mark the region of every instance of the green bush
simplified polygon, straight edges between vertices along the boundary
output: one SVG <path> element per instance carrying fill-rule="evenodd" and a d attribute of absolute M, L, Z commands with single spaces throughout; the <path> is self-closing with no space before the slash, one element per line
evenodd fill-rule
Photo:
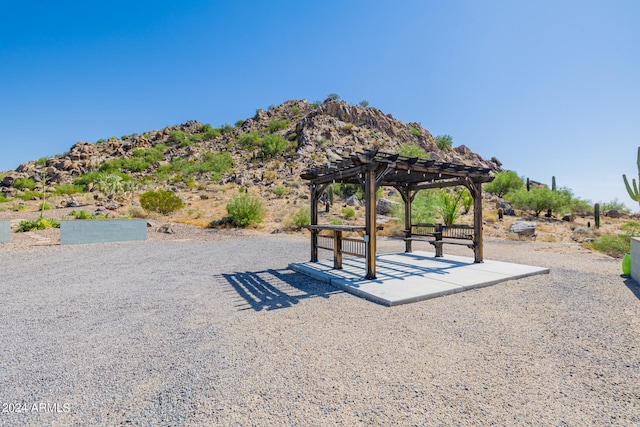
<path fill-rule="evenodd" d="M 254 131 L 249 133 L 241 135 L 238 139 L 238 145 L 243 149 L 248 150 L 252 150 L 258 147 L 262 140 L 258 132 Z"/>
<path fill-rule="evenodd" d="M 170 132 L 167 142 L 177 144 L 183 143 L 186 139 L 184 132 L 178 130 L 174 130 Z"/>
<path fill-rule="evenodd" d="M 348 220 L 355 216 L 355 211 L 353 208 L 347 207 L 343 207 L 341 210 L 342 214 L 346 217 L 344 218 Z"/>
<path fill-rule="evenodd" d="M 416 194 L 412 204 L 412 223 L 433 223 L 435 219 L 435 216 L 439 208 L 439 197 L 437 191 L 431 190 L 421 190 Z M 395 215 L 404 218 L 403 214 Z"/>
<path fill-rule="evenodd" d="M 19 232 L 27 232 L 37 230 L 41 230 L 53 228 L 60 228 L 60 223 L 56 219 L 50 218 L 45 218 L 41 216 L 38 219 L 21 221 L 16 231 Z"/>
<path fill-rule="evenodd" d="M 277 186 L 273 189 L 273 193 L 279 197 L 282 197 L 288 194 L 288 192 L 289 192 L 287 188 L 283 186 Z"/>
<path fill-rule="evenodd" d="M 164 157 L 164 152 L 167 148 L 163 144 L 159 144 L 155 147 L 144 149 L 138 148 L 134 149 L 132 153 L 134 158 L 143 158 L 146 162 L 150 163 L 157 162 L 161 161 Z"/>
<path fill-rule="evenodd" d="M 421 136 L 422 134 L 421 130 L 415 127 L 410 127 L 409 129 L 409 133 L 413 136 Z"/>
<path fill-rule="evenodd" d="M 221 136 L 221 131 L 215 128 L 214 128 L 209 124 L 204 124 L 200 129 L 200 131 L 204 140 L 211 140 L 216 138 L 217 137 Z"/>
<path fill-rule="evenodd" d="M 285 119 L 284 120 L 274 119 L 276 118 L 269 120 L 268 126 L 269 132 L 273 133 L 279 130 L 285 129 L 290 123 L 290 121 Z"/>
<path fill-rule="evenodd" d="M 115 171 L 108 173 L 98 171 L 94 171 L 83 175 L 77 178 L 73 182 L 73 184 L 81 186 L 85 186 L 91 183 L 96 183 L 102 180 L 107 176 L 111 174 L 119 176 L 121 180 L 126 182 L 132 180 L 131 176 L 125 173 L 119 171 Z"/>
<path fill-rule="evenodd" d="M 17 178 L 14 183 L 13 187 L 20 190 L 24 190 L 26 189 L 30 190 L 34 190 L 37 184 L 36 183 L 32 178 Z"/>
<path fill-rule="evenodd" d="M 60 184 L 55 187 L 55 193 L 58 195 L 71 195 L 79 193 L 82 193 L 84 189 L 84 185 L 72 184 Z"/>
<path fill-rule="evenodd" d="M 35 161 L 35 165 L 37 165 L 41 166 L 46 165 L 48 158 L 44 157 L 42 157 Z"/>
<path fill-rule="evenodd" d="M 618 234 L 616 235 L 604 235 L 592 242 L 586 244 L 587 247 L 607 254 L 614 257 L 620 257 L 630 252 L 630 234 Z"/>
<path fill-rule="evenodd" d="M 28 190 L 23 193 L 24 194 L 16 195 L 16 198 L 26 201 L 38 199 L 43 199 L 44 197 L 44 193 L 37 191 L 30 191 Z"/>
<path fill-rule="evenodd" d="M 70 212 L 71 215 L 75 217 L 75 219 L 80 219 L 84 220 L 88 219 L 92 219 L 92 215 L 88 212 L 84 210 L 76 211 L 74 210 Z"/>
<path fill-rule="evenodd" d="M 430 154 L 426 152 L 420 147 L 414 144 L 410 143 L 405 143 L 395 148 L 395 153 L 404 156 L 413 158 L 428 159 L 430 158 Z"/>
<path fill-rule="evenodd" d="M 262 152 L 265 157 L 269 157 L 282 154 L 286 151 L 288 144 L 286 140 L 282 137 L 278 135 L 274 134 L 267 134 L 262 140 Z"/>
<path fill-rule="evenodd" d="M 227 211 L 232 224 L 237 227 L 245 227 L 257 224 L 262 222 L 264 218 L 265 210 L 260 199 L 251 197 L 247 193 L 234 197 L 226 206 Z"/>
<path fill-rule="evenodd" d="M 310 210 L 308 207 L 304 207 L 293 213 L 291 217 L 291 221 L 292 227 L 298 230 L 305 226 L 310 224 Z"/>
<path fill-rule="evenodd" d="M 7 198 L 4 194 L 5 193 L 0 193 L 0 203 L 5 203 L 9 201 L 10 199 Z"/>
<path fill-rule="evenodd" d="M 146 210 L 160 213 L 164 215 L 167 215 L 183 207 L 184 205 L 181 199 L 177 195 L 172 192 L 161 189 L 157 191 L 150 191 L 143 193 L 140 197 L 140 205 Z"/>
<path fill-rule="evenodd" d="M 452 137 L 448 135 L 442 135 L 436 137 L 435 142 L 437 147 L 442 150 L 447 150 L 451 148 L 452 146 Z"/>
<path fill-rule="evenodd" d="M 524 180 L 518 176 L 516 172 L 512 171 L 505 171 L 497 174 L 492 182 L 488 183 L 484 186 L 484 190 L 487 192 L 496 194 L 498 197 L 502 197 L 511 192 L 525 188 Z"/>
<path fill-rule="evenodd" d="M 627 213 L 631 212 L 629 208 L 625 206 L 623 202 L 622 202 L 616 198 L 613 199 L 613 200 L 607 203 L 601 203 L 601 211 L 605 212 L 611 210 L 617 210 L 621 212 Z"/>

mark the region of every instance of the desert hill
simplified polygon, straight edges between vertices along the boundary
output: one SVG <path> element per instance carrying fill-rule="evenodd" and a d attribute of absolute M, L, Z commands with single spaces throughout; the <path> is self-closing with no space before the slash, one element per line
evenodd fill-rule
<path fill-rule="evenodd" d="M 14 170 L 3 174 L 0 190 L 7 197 L 19 196 L 30 187 L 23 184 L 29 179 L 37 183 L 45 179 L 50 186 L 62 184 L 91 185 L 99 172 L 125 174 L 138 184 L 138 190 L 154 187 L 182 189 L 213 182 L 223 184 L 231 182 L 241 185 L 273 186 L 278 184 L 296 182 L 304 169 L 336 160 L 341 156 L 373 147 L 392 152 L 407 144 L 419 147 L 433 159 L 481 166 L 500 171 L 500 163 L 497 159 L 485 160 L 464 146 L 446 149 L 437 148 L 434 137 L 418 123 L 404 123 L 375 108 L 351 105 L 343 101 L 328 99 L 322 103 L 309 103 L 304 100 L 292 100 L 266 110 L 258 110 L 253 118 L 217 128 L 195 121 L 152 131 L 95 142 L 78 142 L 62 155 L 28 161 Z"/>

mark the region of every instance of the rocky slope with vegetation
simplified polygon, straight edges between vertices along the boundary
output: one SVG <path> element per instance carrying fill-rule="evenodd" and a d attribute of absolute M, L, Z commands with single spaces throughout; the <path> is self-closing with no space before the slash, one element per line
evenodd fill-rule
<path fill-rule="evenodd" d="M 308 191 L 299 175 L 307 168 L 338 160 L 343 156 L 371 148 L 438 160 L 486 167 L 512 181 L 519 178 L 514 173 L 506 174 L 497 158 L 486 160 L 463 145 L 453 148 L 450 136 L 435 137 L 418 123 L 404 123 L 377 109 L 363 105 L 352 105 L 331 96 L 323 102 L 310 103 L 304 100 L 294 100 L 256 112 L 254 117 L 217 127 L 194 121 L 153 131 L 74 144 L 67 153 L 23 163 L 14 170 L 0 174 L 0 211 L 13 220 L 13 230 L 20 229 L 19 220 L 43 214 L 45 209 L 60 208 L 45 215 L 52 218 L 78 218 L 132 216 L 203 226 L 235 224 L 240 226 L 257 225 L 269 232 L 297 229 L 308 220 Z M 593 229 L 588 205 L 561 189 L 554 194 L 553 217 L 544 219 L 534 218 L 540 223 L 536 235 L 550 241 L 591 241 L 600 237 L 601 232 Z M 337 198 L 328 213 L 323 212 L 322 222 L 358 222 L 364 212 L 352 195 L 354 189 L 337 186 L 330 191 Z M 510 238 L 509 224 L 519 218 L 509 217 L 504 222 L 497 219 L 497 209 L 510 210 L 499 189 L 485 196 L 487 234 L 503 238 Z M 380 192 L 380 197 L 385 199 L 386 233 L 399 235 L 404 226 L 393 216 L 398 216 L 399 196 L 388 189 Z M 421 193 L 415 202 L 414 214 L 426 221 L 438 214 L 438 195 Z M 565 205 L 561 208 L 579 214 L 561 222 L 560 202 Z M 244 216 L 241 221 L 229 220 L 230 213 L 238 211 Z M 459 222 L 470 221 L 470 214 L 458 217 Z M 54 222 L 33 225 L 51 226 Z M 519 215 L 529 216 L 526 210 Z"/>

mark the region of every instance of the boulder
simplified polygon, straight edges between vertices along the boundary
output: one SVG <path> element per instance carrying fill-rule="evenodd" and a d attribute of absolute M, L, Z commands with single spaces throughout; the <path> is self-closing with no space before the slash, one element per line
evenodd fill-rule
<path fill-rule="evenodd" d="M 379 215 L 387 215 L 393 213 L 396 206 L 400 207 L 401 203 L 385 198 L 382 198 L 377 200 L 376 213 Z"/>
<path fill-rule="evenodd" d="M 346 199 L 346 204 L 350 206 L 359 206 L 359 201 L 358 197 L 354 194 L 353 194 Z"/>
<path fill-rule="evenodd" d="M 15 177 L 8 175 L 9 176 L 5 176 L 2 181 L 3 186 L 7 187 L 11 187 L 14 185 L 15 181 Z"/>
<path fill-rule="evenodd" d="M 511 216 L 515 216 L 515 212 L 510 204 L 506 202 L 502 201 L 498 202 L 498 209 L 502 209 L 505 216 L 506 215 Z"/>
<path fill-rule="evenodd" d="M 511 233 L 515 233 L 523 237 L 535 237 L 536 233 L 536 226 L 534 222 L 522 221 L 517 221 L 512 223 L 509 230 Z"/>
<path fill-rule="evenodd" d="M 606 216 L 612 218 L 619 218 L 622 216 L 620 212 L 617 210 L 610 210 L 606 212 Z"/>

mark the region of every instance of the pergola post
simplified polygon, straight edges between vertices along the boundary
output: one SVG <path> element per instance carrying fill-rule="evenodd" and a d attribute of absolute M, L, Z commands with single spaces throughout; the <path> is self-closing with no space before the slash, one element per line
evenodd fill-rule
<path fill-rule="evenodd" d="M 405 253 L 412 253 L 411 227 L 412 209 L 412 202 L 416 193 L 412 189 L 407 187 L 398 188 L 399 193 L 400 193 L 405 205 L 404 213 L 405 233 Z"/>
<path fill-rule="evenodd" d="M 310 211 L 310 225 L 318 225 L 318 184 L 313 184 L 310 186 L 311 190 L 310 204 L 311 202 Z M 318 250 L 317 246 L 318 236 L 318 230 L 311 229 L 311 262 L 318 262 Z"/>
<path fill-rule="evenodd" d="M 367 270 L 365 278 L 369 280 L 376 279 L 376 172 L 375 168 L 368 168 L 364 173 L 365 199 L 365 229 L 366 251 L 366 258 Z"/>
<path fill-rule="evenodd" d="M 479 263 L 483 262 L 483 235 L 482 202 L 482 182 L 475 182 L 471 185 L 473 186 L 474 208 L 474 262 Z"/>

